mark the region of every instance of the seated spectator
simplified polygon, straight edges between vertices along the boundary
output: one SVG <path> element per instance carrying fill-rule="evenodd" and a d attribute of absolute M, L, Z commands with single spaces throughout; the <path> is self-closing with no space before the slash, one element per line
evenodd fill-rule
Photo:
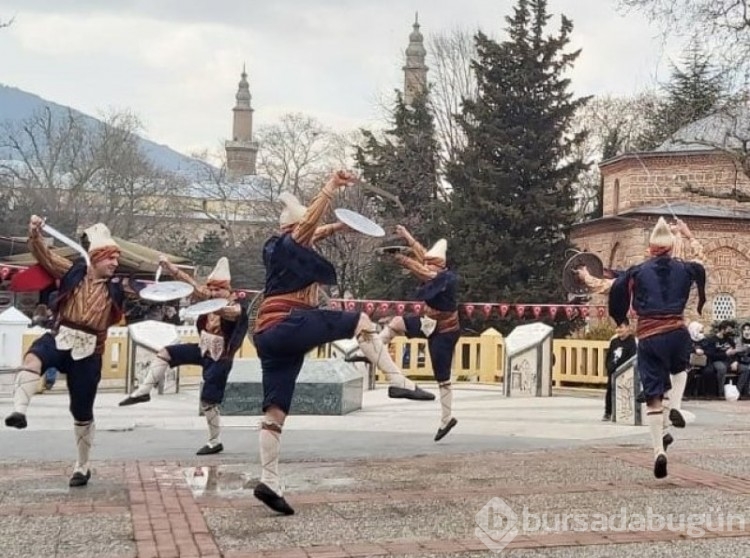
<path fill-rule="evenodd" d="M 704 327 L 700 322 L 694 321 L 688 325 L 688 329 L 691 339 L 691 351 L 689 359 L 690 364 L 690 368 L 688 372 L 688 379 L 685 394 L 692 397 L 703 395 L 702 382 L 703 372 L 707 364 L 707 357 L 702 346 L 705 342 Z"/>
<path fill-rule="evenodd" d="M 728 372 L 738 372 L 739 368 L 734 338 L 734 327 L 732 322 L 727 319 L 718 324 L 714 334 L 706 337 L 702 346 L 708 359 L 708 364 L 703 372 L 704 386 L 708 386 L 708 393 L 722 397 L 726 378 Z"/>

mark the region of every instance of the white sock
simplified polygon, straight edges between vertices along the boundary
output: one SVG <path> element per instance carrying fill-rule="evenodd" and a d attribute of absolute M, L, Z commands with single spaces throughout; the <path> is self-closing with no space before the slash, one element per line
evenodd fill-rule
<path fill-rule="evenodd" d="M 378 369 L 385 373 L 390 385 L 395 387 L 404 388 L 411 390 L 415 389 L 415 384 L 405 376 L 391 358 L 389 353 L 379 336 L 369 333 L 361 332 L 357 338 L 359 346 L 366 358 L 372 363 L 376 365 Z"/>
<path fill-rule="evenodd" d="M 674 390 L 671 390 L 665 394 L 662 401 L 662 435 L 667 434 L 671 425 L 671 422 L 669 418 L 669 412 L 671 401 L 669 395 Z"/>
<path fill-rule="evenodd" d="M 214 447 L 220 443 L 220 434 L 221 426 L 219 406 L 214 404 L 201 403 L 203 412 L 206 419 L 209 432 L 209 438 L 208 445 Z"/>
<path fill-rule="evenodd" d="M 663 416 L 663 410 L 647 410 L 647 417 L 654 450 L 654 457 L 658 457 L 659 454 L 665 453 L 662 438 Z"/>
<path fill-rule="evenodd" d="M 280 450 L 280 446 L 281 426 L 275 423 L 271 423 L 263 421 L 259 435 L 260 458 L 262 469 L 260 482 L 261 481 L 274 491 L 277 495 L 282 496 L 280 477 L 278 470 L 278 462 Z"/>
<path fill-rule="evenodd" d="M 671 375 L 671 380 L 672 388 L 670 391 L 670 408 L 673 409 L 680 410 L 683 397 L 687 381 L 687 372 L 684 371 L 679 373 Z"/>
<path fill-rule="evenodd" d="M 155 357 L 150 366 L 143 381 L 135 391 L 131 395 L 131 397 L 138 397 L 149 394 L 164 378 L 168 369 L 170 368 L 170 364 L 158 357 Z"/>
<path fill-rule="evenodd" d="M 448 382 L 440 383 L 439 388 L 441 408 L 441 428 L 445 428 L 452 417 L 452 388 L 451 383 L 449 380 Z"/>
<path fill-rule="evenodd" d="M 40 378 L 40 374 L 22 368 L 16 375 L 14 385 L 13 401 L 14 411 L 25 415 L 31 399 L 36 394 Z"/>
<path fill-rule="evenodd" d="M 78 459 L 75 465 L 74 472 L 80 472 L 84 474 L 89 470 L 89 456 L 91 447 L 93 443 L 95 429 L 95 425 L 94 421 L 86 422 L 76 422 L 74 424 L 74 429 L 76 440 L 78 455 Z"/>

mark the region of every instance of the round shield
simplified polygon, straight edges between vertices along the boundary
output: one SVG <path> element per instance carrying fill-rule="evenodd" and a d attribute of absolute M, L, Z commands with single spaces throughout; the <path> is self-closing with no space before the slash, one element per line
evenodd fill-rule
<path fill-rule="evenodd" d="M 194 317 L 215 312 L 225 307 L 229 304 L 229 300 L 222 298 L 217 298 L 213 299 L 209 299 L 192 305 L 184 309 L 184 317 Z"/>
<path fill-rule="evenodd" d="M 192 294 L 194 289 L 193 286 L 187 283 L 178 281 L 168 281 L 166 282 L 154 283 L 145 287 L 140 291 L 139 295 L 142 299 L 158 302 L 164 302 L 182 299 Z"/>
<path fill-rule="evenodd" d="M 569 259 L 565 264 L 562 276 L 563 287 L 568 293 L 576 295 L 585 295 L 589 293 L 588 287 L 580 280 L 575 272 L 579 268 L 585 266 L 591 275 L 598 278 L 602 278 L 604 274 L 604 267 L 600 258 L 591 252 L 579 252 Z"/>
<path fill-rule="evenodd" d="M 357 232 L 374 237 L 381 237 L 385 236 L 385 232 L 383 228 L 373 221 L 361 214 L 344 208 L 337 208 L 335 213 L 338 220 Z"/>

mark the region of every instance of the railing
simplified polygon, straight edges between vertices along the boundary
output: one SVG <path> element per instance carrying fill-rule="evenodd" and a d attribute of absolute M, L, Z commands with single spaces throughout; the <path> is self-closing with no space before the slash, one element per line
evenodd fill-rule
<path fill-rule="evenodd" d="M 567 386 L 602 387 L 606 385 L 605 359 L 608 345 L 607 341 L 555 339 L 553 343 L 554 364 L 553 369 L 553 382 L 556 387 Z M 468 382 L 486 384 L 497 384 L 503 381 L 504 356 L 504 344 L 502 335 L 490 328 L 479 336 L 461 337 L 455 349 L 452 374 L 454 382 Z M 432 379 L 431 362 L 426 340 L 396 337 L 390 345 L 391 355 L 407 376 L 416 379 Z M 113 327 L 109 331 L 103 356 L 102 379 L 111 381 L 120 380 L 124 383 L 130 358 L 130 348 L 127 328 Z M 198 341 L 197 331 L 191 326 L 177 327 L 181 342 L 189 343 Z M 246 337 L 236 358 L 250 358 L 257 357 L 256 349 Z M 23 335 L 23 353 L 42 334 L 42 330 L 30 329 Z M 199 378 L 202 369 L 198 366 L 185 366 L 180 368 L 180 376 Z M 331 353 L 328 346 L 310 352 L 308 358 L 327 358 Z M 377 378 L 380 382 L 385 379 L 380 373 Z"/>

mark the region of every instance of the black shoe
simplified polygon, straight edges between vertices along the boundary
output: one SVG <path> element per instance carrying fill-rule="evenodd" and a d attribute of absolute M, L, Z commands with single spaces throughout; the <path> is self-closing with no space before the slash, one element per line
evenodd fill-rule
<path fill-rule="evenodd" d="M 86 474 L 79 472 L 75 472 L 72 476 L 69 482 L 69 487 L 78 487 L 87 485 L 88 482 L 91 476 L 90 470 L 87 470 Z"/>
<path fill-rule="evenodd" d="M 668 447 L 674 442 L 674 439 L 671 434 L 667 433 L 662 438 L 664 450 L 667 451 Z"/>
<path fill-rule="evenodd" d="M 645 395 L 645 392 L 642 391 L 637 394 L 636 399 L 635 398 L 636 403 L 646 403 L 647 399 Z"/>
<path fill-rule="evenodd" d="M 223 444 L 220 443 L 215 446 L 212 446 L 208 444 L 205 445 L 197 451 L 196 455 L 203 455 L 214 454 L 219 453 L 223 451 Z"/>
<path fill-rule="evenodd" d="M 434 441 L 439 441 L 448 434 L 457 423 L 457 419 L 452 417 L 446 426 L 439 428 L 434 438 Z"/>
<path fill-rule="evenodd" d="M 669 412 L 669 419 L 673 426 L 679 428 L 683 428 L 686 426 L 686 422 L 683 416 L 678 409 L 671 409 Z"/>
<path fill-rule="evenodd" d="M 657 479 L 663 478 L 667 476 L 667 458 L 665 454 L 659 454 L 655 461 L 654 468 L 654 474 Z"/>
<path fill-rule="evenodd" d="M 5 418 L 5 425 L 9 427 L 13 427 L 19 429 L 23 429 L 27 427 L 27 421 L 25 415 L 17 412 L 13 412 Z"/>
<path fill-rule="evenodd" d="M 254 490 L 254 496 L 274 511 L 286 515 L 293 515 L 295 512 L 282 496 L 277 495 L 273 490 L 264 483 L 259 483 Z"/>
<path fill-rule="evenodd" d="M 601 420 L 604 422 L 611 421 L 611 415 L 609 414 L 604 414 Z"/>
<path fill-rule="evenodd" d="M 129 396 L 125 399 L 120 402 L 118 406 L 127 406 L 150 401 L 150 394 L 144 394 L 146 395 L 131 397 L 133 396 Z"/>
<path fill-rule="evenodd" d="M 413 391 L 405 388 L 401 388 L 393 386 L 389 386 L 388 393 L 389 398 L 402 398 L 416 400 L 435 400 L 435 395 L 422 389 L 417 386 L 416 385 Z"/>

